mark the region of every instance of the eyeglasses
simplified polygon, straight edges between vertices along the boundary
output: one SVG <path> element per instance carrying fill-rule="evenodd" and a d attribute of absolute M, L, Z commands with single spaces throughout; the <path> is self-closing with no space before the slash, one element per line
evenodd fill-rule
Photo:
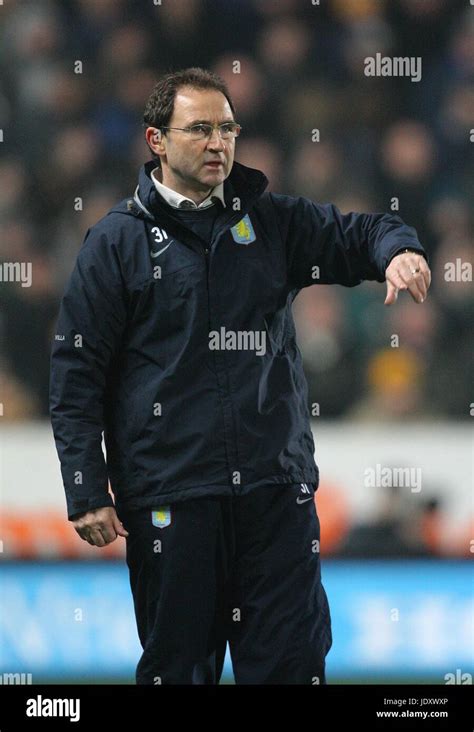
<path fill-rule="evenodd" d="M 238 137 L 242 129 L 240 125 L 234 122 L 228 122 L 217 125 L 205 124 L 204 123 L 196 124 L 186 128 L 166 127 L 162 127 L 159 129 L 177 130 L 184 131 L 189 134 L 190 138 L 193 140 L 200 140 L 211 137 L 214 129 L 218 129 L 220 136 L 223 140 L 232 139 Z"/>

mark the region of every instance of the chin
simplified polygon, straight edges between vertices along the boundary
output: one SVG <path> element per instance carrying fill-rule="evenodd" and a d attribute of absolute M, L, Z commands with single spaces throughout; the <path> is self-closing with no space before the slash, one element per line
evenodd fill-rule
<path fill-rule="evenodd" d="M 226 177 L 226 173 L 222 170 L 215 170 L 217 171 L 210 170 L 206 170 L 203 177 L 206 182 L 211 179 L 212 181 L 219 182 L 223 181 Z"/>

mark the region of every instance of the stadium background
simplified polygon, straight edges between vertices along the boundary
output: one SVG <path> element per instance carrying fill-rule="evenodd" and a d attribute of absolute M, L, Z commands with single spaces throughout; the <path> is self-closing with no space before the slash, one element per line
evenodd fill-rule
<path fill-rule="evenodd" d="M 33 681 L 131 682 L 139 653 L 122 538 L 101 551 L 80 540 L 66 517 L 62 484 L 48 417 L 49 354 L 59 299 L 86 231 L 116 202 L 134 191 L 139 166 L 149 158 L 141 127 L 143 104 L 160 73 L 195 64 L 220 72 L 229 85 L 243 130 L 236 147 L 236 160 L 267 173 L 271 190 L 337 204 L 343 211 L 388 211 L 395 196 L 404 222 L 415 226 L 430 258 L 433 280 L 429 297 L 421 308 L 402 292 L 396 305 L 384 308 L 385 285 L 367 282 L 356 288 L 318 286 L 301 291 L 293 307 L 313 405 L 320 405 L 313 424 L 321 482 L 316 501 L 322 524 L 322 572 L 333 615 L 334 644 L 327 661 L 330 683 L 385 681 L 446 683 L 450 673 L 458 683 L 473 671 L 474 644 L 472 571 L 473 538 L 472 391 L 473 281 L 462 281 L 460 264 L 473 263 L 474 7 L 466 0 L 321 0 L 319 7 L 308 0 L 168 0 L 76 0 L 35 2 L 6 0 L 0 7 L 0 261 L 32 263 L 32 285 L 0 281 L 1 382 L 1 509 L 0 682 L 8 683 L 8 673 L 32 674 Z M 364 76 L 364 58 L 376 55 L 422 57 L 422 79 Z M 367 470 L 378 466 L 421 470 L 421 490 L 368 485 Z M 459 264 L 455 281 L 446 278 L 446 265 Z M 312 142 L 311 130 L 320 130 L 320 142 Z M 224 683 L 232 680 L 228 664 Z"/>

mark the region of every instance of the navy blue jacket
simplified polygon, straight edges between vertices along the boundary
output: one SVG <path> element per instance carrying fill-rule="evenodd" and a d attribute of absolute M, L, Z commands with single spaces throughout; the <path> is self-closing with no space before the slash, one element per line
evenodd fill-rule
<path fill-rule="evenodd" d="M 203 240 L 185 226 L 157 192 L 149 175 L 157 163 L 151 160 L 142 167 L 135 195 L 121 202 L 87 232 L 62 299 L 51 355 L 50 413 L 66 493 L 68 516 L 114 503 L 108 490 L 109 481 L 118 507 L 152 507 L 205 495 L 237 495 L 270 483 L 319 482 L 308 405 L 308 393 L 290 305 L 301 288 L 320 283 L 336 283 L 351 287 L 369 279 L 383 282 L 386 266 L 395 253 L 406 247 L 425 253 L 413 228 L 406 226 L 398 216 L 387 214 L 342 214 L 333 204 L 320 205 L 308 199 L 264 192 L 269 182 L 263 173 L 235 162 L 224 185 L 226 209 L 221 206 L 211 242 Z M 106 454 L 101 449 L 103 432 Z"/>

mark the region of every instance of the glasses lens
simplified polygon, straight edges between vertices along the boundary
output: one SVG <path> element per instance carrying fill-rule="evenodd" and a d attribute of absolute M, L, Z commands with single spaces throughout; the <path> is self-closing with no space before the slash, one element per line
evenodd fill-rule
<path fill-rule="evenodd" d="M 199 140 L 211 137 L 214 128 L 210 125 L 204 124 L 198 124 L 190 127 L 190 135 L 193 140 Z M 224 123 L 218 127 L 221 139 L 230 139 L 238 136 L 240 132 L 240 126 L 235 123 Z"/>
<path fill-rule="evenodd" d="M 220 132 L 223 139 L 227 139 L 232 138 L 238 136 L 239 132 L 239 126 L 235 123 L 225 123 L 220 126 Z"/>
<path fill-rule="evenodd" d="M 203 139 L 211 135 L 212 133 L 212 129 L 211 125 L 201 124 L 191 126 L 190 131 L 191 138 L 196 140 Z"/>

